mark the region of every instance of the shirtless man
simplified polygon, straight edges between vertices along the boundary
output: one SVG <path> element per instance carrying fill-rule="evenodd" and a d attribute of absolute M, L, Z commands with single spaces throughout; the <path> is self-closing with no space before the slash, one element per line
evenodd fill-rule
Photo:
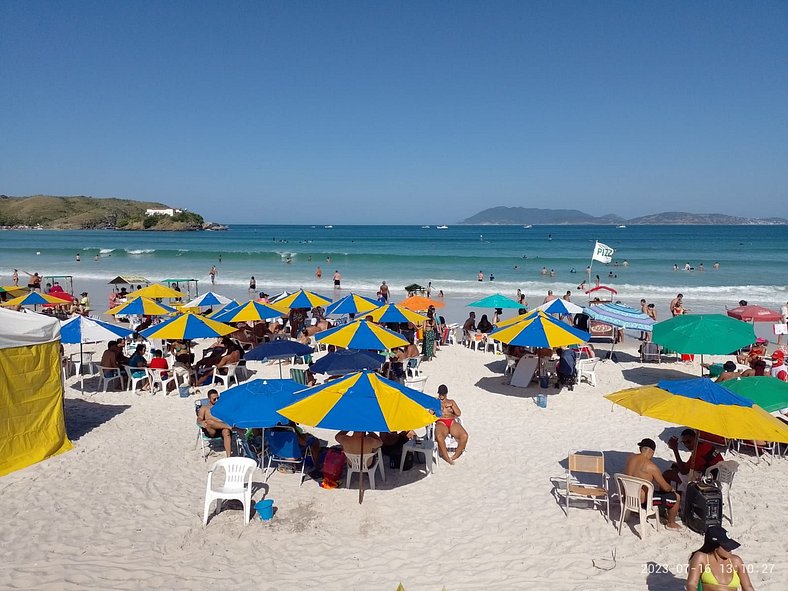
<path fill-rule="evenodd" d="M 208 403 L 200 406 L 198 413 L 197 422 L 206 436 L 216 438 L 220 432 L 223 439 L 224 446 L 227 457 L 231 457 L 231 437 L 232 427 L 212 416 L 211 409 L 217 401 L 219 397 L 218 391 L 215 388 L 208 391 L 207 397 Z"/>
<path fill-rule="evenodd" d="M 654 505 L 664 506 L 668 507 L 666 527 L 670 529 L 682 529 L 675 521 L 680 508 L 680 496 L 665 479 L 657 466 L 652 460 L 656 447 L 655 443 L 652 439 L 646 438 L 638 443 L 639 453 L 630 455 L 627 461 L 624 474 L 654 483 L 655 487 L 653 498 Z M 641 502 L 645 501 L 646 495 L 645 490 L 641 490 Z"/>
<path fill-rule="evenodd" d="M 446 385 L 441 385 L 438 389 L 438 396 L 441 403 L 441 417 L 435 422 L 435 437 L 438 447 L 440 455 L 445 461 L 451 465 L 458 459 L 463 452 L 467 444 L 468 434 L 464 427 L 455 420 L 461 416 L 461 410 L 455 401 L 447 398 L 448 393 L 448 389 Z M 445 439 L 449 434 L 458 441 L 458 446 L 453 456 L 450 457 L 446 446 Z"/>
<path fill-rule="evenodd" d="M 543 303 L 547 303 L 549 302 L 557 299 L 557 296 L 554 295 L 552 290 L 548 290 L 547 294 L 548 295 L 544 298 Z"/>
<path fill-rule="evenodd" d="M 740 374 L 737 370 L 736 364 L 732 361 L 726 361 L 723 366 L 723 371 L 717 378 L 714 382 L 722 382 L 739 378 Z"/>
<path fill-rule="evenodd" d="M 382 445 L 382 441 L 378 435 L 374 433 L 355 432 L 350 436 L 347 431 L 340 431 L 336 436 L 336 440 L 342 447 L 344 453 L 359 455 L 363 453 L 365 462 L 368 468 L 374 462 L 377 451 Z"/>
<path fill-rule="evenodd" d="M 463 333 L 466 337 L 470 332 L 476 331 L 476 322 L 475 318 L 476 318 L 475 312 L 469 312 L 469 316 L 466 320 L 463 326 Z"/>
<path fill-rule="evenodd" d="M 679 293 L 670 303 L 669 307 L 673 317 L 684 314 L 683 303 L 683 294 Z"/>
<path fill-rule="evenodd" d="M 389 300 L 389 288 L 386 282 L 387 281 L 382 281 L 382 284 L 380 285 L 379 292 L 382 298 L 386 304 Z"/>

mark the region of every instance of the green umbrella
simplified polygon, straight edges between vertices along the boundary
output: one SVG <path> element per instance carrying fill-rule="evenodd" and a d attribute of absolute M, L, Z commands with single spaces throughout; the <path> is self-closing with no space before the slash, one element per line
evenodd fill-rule
<path fill-rule="evenodd" d="M 741 396 L 748 399 L 768 412 L 773 412 L 788 408 L 788 383 L 782 381 L 773 377 L 765 376 L 751 376 L 722 382 L 720 385 Z"/>
<path fill-rule="evenodd" d="M 755 342 L 756 338 L 753 327 L 751 324 L 719 314 L 692 314 L 677 316 L 665 321 L 653 325 L 652 341 L 678 353 L 726 355 Z"/>
<path fill-rule="evenodd" d="M 467 305 L 470 307 L 491 308 L 509 308 L 514 309 L 523 307 L 522 305 L 515 301 L 500 294 L 494 294 Z"/>

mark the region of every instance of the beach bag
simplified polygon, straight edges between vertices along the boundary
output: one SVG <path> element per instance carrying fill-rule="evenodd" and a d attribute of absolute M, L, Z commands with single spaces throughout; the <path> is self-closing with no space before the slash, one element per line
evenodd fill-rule
<path fill-rule="evenodd" d="M 328 480 L 328 484 L 332 484 L 335 486 L 328 486 L 331 488 L 335 487 L 338 482 L 341 478 L 345 467 L 346 462 L 344 453 L 340 449 L 334 448 L 329 448 L 326 453 L 323 462 L 323 466 L 322 470 L 324 482 Z"/>

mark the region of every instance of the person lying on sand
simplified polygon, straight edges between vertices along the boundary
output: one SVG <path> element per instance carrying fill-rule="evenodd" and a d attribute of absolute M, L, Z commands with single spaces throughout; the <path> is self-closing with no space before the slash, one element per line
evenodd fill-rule
<path fill-rule="evenodd" d="M 642 479 L 655 484 L 655 489 L 653 495 L 653 505 L 658 506 L 664 506 L 668 507 L 666 527 L 670 529 L 682 529 L 675 521 L 680 507 L 680 496 L 675 490 L 664 478 L 658 467 L 652 460 L 657 444 L 651 439 L 645 438 L 638 443 L 639 453 L 629 455 L 624 472 L 627 475 Z M 646 501 L 646 490 L 641 489 L 641 503 Z"/>

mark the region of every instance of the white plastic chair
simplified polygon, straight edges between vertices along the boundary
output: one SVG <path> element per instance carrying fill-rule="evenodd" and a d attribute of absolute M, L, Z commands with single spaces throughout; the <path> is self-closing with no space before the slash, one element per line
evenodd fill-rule
<path fill-rule="evenodd" d="M 495 354 L 502 354 L 503 352 L 501 342 L 491 338 L 487 338 L 485 342 L 485 352 L 492 350 L 491 351 Z"/>
<path fill-rule="evenodd" d="M 218 459 L 208 471 L 204 509 L 204 526 L 208 523 L 210 505 L 214 500 L 218 500 L 214 513 L 221 512 L 222 501 L 231 499 L 238 500 L 242 503 L 244 512 L 244 525 L 249 523 L 250 518 L 252 487 L 252 479 L 254 472 L 258 466 L 254 459 L 239 457 Z M 223 468 L 225 473 L 224 483 L 219 486 L 213 486 L 212 477 L 217 468 Z"/>
<path fill-rule="evenodd" d="M 413 378 L 405 378 L 404 385 L 407 387 L 423 392 L 427 382 L 428 378 L 424 376 Z"/>
<path fill-rule="evenodd" d="M 451 453 L 455 451 L 459 445 L 459 442 L 450 434 L 445 437 L 445 442 L 447 449 L 447 451 Z M 456 417 L 454 420 L 457 424 L 461 425 L 464 423 L 460 417 Z"/>
<path fill-rule="evenodd" d="M 399 470 L 403 471 L 407 453 L 411 452 L 415 454 L 420 454 L 424 456 L 428 476 L 434 473 L 438 463 L 438 449 L 434 439 L 434 424 L 427 426 L 426 436 L 422 439 L 414 439 L 407 442 L 403 445 Z"/>
<path fill-rule="evenodd" d="M 151 380 L 152 392 L 154 392 L 159 388 L 165 396 L 168 394 L 170 384 L 174 385 L 173 390 L 175 392 L 180 384 L 176 373 L 170 369 L 166 369 L 148 368 L 148 373 Z M 166 378 L 164 374 L 168 374 Z"/>
<path fill-rule="evenodd" d="M 416 377 L 421 376 L 421 372 L 419 368 L 421 364 L 421 357 L 413 357 L 407 359 L 404 364 L 406 377 Z"/>
<path fill-rule="evenodd" d="M 214 385 L 215 384 L 220 382 L 226 391 L 230 386 L 233 380 L 237 386 L 240 383 L 237 375 L 238 365 L 237 363 L 224 366 L 227 370 L 227 374 L 222 374 L 216 369 L 214 369 L 213 378 Z"/>
<path fill-rule="evenodd" d="M 101 392 L 107 392 L 107 388 L 114 380 L 118 380 L 121 387 L 122 387 L 122 370 L 119 368 L 112 368 L 99 366 L 99 375 L 101 382 L 100 384 Z"/>
<path fill-rule="evenodd" d="M 587 381 L 592 387 L 596 387 L 596 375 L 595 373 L 596 367 L 599 362 L 598 358 L 594 357 L 594 358 L 583 360 L 577 362 L 578 382 Z"/>
<path fill-rule="evenodd" d="M 94 375 L 97 371 L 98 364 L 93 359 L 94 352 L 84 351 L 81 353 L 75 353 L 71 355 L 71 361 L 74 366 L 75 375 L 82 375 L 85 368 L 89 373 L 86 375 Z"/>
<path fill-rule="evenodd" d="M 468 345 L 470 349 L 476 350 L 483 349 L 485 345 L 486 335 L 487 334 L 473 331 L 470 331 L 468 335 Z"/>
<path fill-rule="evenodd" d="M 379 469 L 382 479 L 386 481 L 382 458 L 382 453 L 379 447 L 376 454 L 364 454 L 364 466 L 361 462 L 361 454 L 352 454 L 345 452 L 347 467 L 346 487 L 350 489 L 351 478 L 353 473 L 359 473 L 359 477 L 363 479 L 363 474 L 367 474 L 370 484 L 371 489 L 375 490 L 375 471 Z M 370 465 L 366 465 L 370 457 L 375 458 Z"/>
<path fill-rule="evenodd" d="M 650 516 L 654 516 L 656 520 L 655 528 L 659 532 L 659 518 L 658 509 L 653 506 L 653 500 L 654 486 L 651 482 L 638 478 L 619 473 L 615 473 L 614 477 L 617 483 L 621 508 L 621 515 L 618 530 L 620 536 L 622 527 L 629 513 L 638 514 L 640 526 L 640 538 L 645 540 L 647 520 Z M 641 491 L 646 488 L 645 509 L 641 500 Z"/>
<path fill-rule="evenodd" d="M 148 368 L 141 368 L 137 367 L 123 366 L 129 381 L 129 390 L 133 393 L 137 393 L 137 385 L 145 382 L 149 379 Z M 132 372 L 142 372 L 142 375 L 135 377 Z M 143 391 L 141 387 L 139 391 Z"/>
<path fill-rule="evenodd" d="M 709 467 L 705 473 L 705 477 L 711 477 L 714 470 L 718 471 L 716 482 L 720 489 L 721 493 L 725 495 L 726 501 L 729 511 L 729 519 L 732 526 L 733 524 L 733 515 L 730 495 L 730 491 L 734 477 L 739 466 L 738 462 L 731 460 L 726 460 Z"/>

